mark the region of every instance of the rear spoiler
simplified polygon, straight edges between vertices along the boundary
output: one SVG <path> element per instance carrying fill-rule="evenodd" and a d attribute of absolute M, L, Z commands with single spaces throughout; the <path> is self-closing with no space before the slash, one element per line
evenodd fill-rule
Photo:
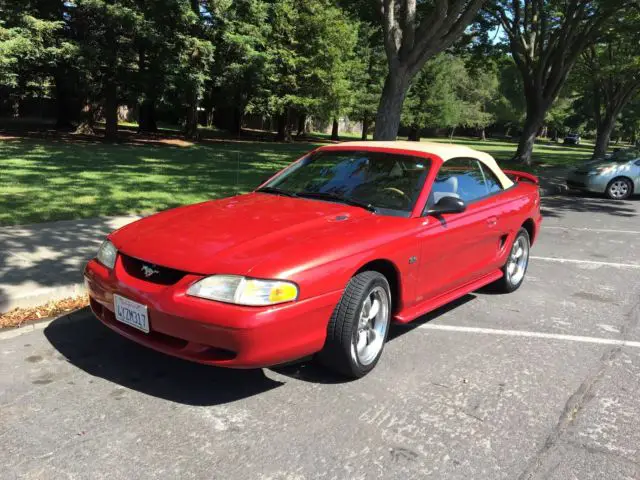
<path fill-rule="evenodd" d="M 516 183 L 523 181 L 527 181 L 538 185 L 539 181 L 538 177 L 530 173 L 512 170 L 504 170 L 502 171 Z"/>

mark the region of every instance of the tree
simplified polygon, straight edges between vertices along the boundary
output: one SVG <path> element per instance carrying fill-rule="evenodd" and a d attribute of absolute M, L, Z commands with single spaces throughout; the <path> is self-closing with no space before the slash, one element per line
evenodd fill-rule
<path fill-rule="evenodd" d="M 506 55 L 501 57 L 497 60 L 498 78 L 498 97 L 492 105 L 492 112 L 496 118 L 496 122 L 505 127 L 505 135 L 510 136 L 512 128 L 521 126 L 523 124 L 526 112 L 526 105 L 521 76 L 512 58 Z"/>
<path fill-rule="evenodd" d="M 22 100 L 29 92 L 47 96 L 52 93 L 51 84 L 51 76 L 58 64 L 75 56 L 77 52 L 73 43 L 64 38 L 63 32 L 65 27 L 62 17 L 62 2 L 35 1 L 23 3 L 0 0 L 0 8 L 3 18 L 0 22 L 0 86 L 13 100 L 14 116 L 20 114 Z"/>
<path fill-rule="evenodd" d="M 605 25 L 625 4 L 625 0 L 497 0 L 489 10 L 501 26 L 506 35 L 513 58 L 522 77 L 526 104 L 526 119 L 514 161 L 530 164 L 535 139 L 545 119 L 545 115 L 557 97 L 570 71 L 580 55 L 590 44 L 594 43 Z"/>
<path fill-rule="evenodd" d="M 349 116 L 354 120 L 362 122 L 362 140 L 366 140 L 375 116 L 383 86 L 383 80 L 387 72 L 387 67 L 384 49 L 381 44 L 380 37 L 381 29 L 365 22 L 361 22 L 358 34 L 358 39 L 355 49 L 355 59 L 360 61 L 354 63 L 350 71 L 350 80 L 352 101 Z"/>
<path fill-rule="evenodd" d="M 346 18 L 343 11 L 337 8 L 326 9 L 323 16 L 324 28 L 320 33 L 324 46 L 321 58 L 315 66 L 319 69 L 315 72 L 321 76 L 323 87 L 321 91 L 322 98 L 318 110 L 321 115 L 328 115 L 332 120 L 332 140 L 339 140 L 338 119 L 350 110 L 352 102 L 352 88 L 353 72 L 362 71 L 364 67 L 363 59 L 357 56 L 355 50 L 358 39 L 358 25 Z"/>
<path fill-rule="evenodd" d="M 71 25 L 79 46 L 79 53 L 76 61 L 82 76 L 81 80 L 85 106 L 83 120 L 78 130 L 84 132 L 92 132 L 95 120 L 101 115 L 105 118 L 105 138 L 115 139 L 118 131 L 118 107 L 132 81 L 132 67 L 135 63 L 134 34 L 144 22 L 144 18 L 136 5 L 126 0 L 77 0 L 71 14 Z"/>
<path fill-rule="evenodd" d="M 184 101 L 186 113 L 184 132 L 186 138 L 193 139 L 198 137 L 198 107 L 205 88 L 205 83 L 210 79 L 209 75 L 213 61 L 214 47 L 208 31 L 209 25 L 208 20 L 214 15 L 206 1 L 202 0 L 189 0 L 190 12 L 185 15 L 186 31 L 180 35 L 179 40 L 180 47 L 178 56 L 180 65 L 181 82 L 182 86 L 181 90 L 184 94 Z"/>
<path fill-rule="evenodd" d="M 348 65 L 356 39 L 357 25 L 344 15 L 344 11 L 328 0 L 317 0 L 302 2 L 291 0 L 282 0 L 273 4 L 270 17 L 271 29 L 268 44 L 268 56 L 269 110 L 278 116 L 277 140 L 285 140 L 289 132 L 291 121 L 291 116 L 294 111 L 301 115 L 316 113 L 324 114 L 346 110 L 345 100 L 348 81 Z"/>
<path fill-rule="evenodd" d="M 462 97 L 462 90 L 461 85 L 468 84 L 468 77 L 464 62 L 460 57 L 447 54 L 440 54 L 427 62 L 423 68 L 417 75 L 409 90 L 403 109 L 402 118 L 402 123 L 410 128 L 409 140 L 419 141 L 421 130 L 425 128 L 453 128 L 463 122 L 463 113 L 469 109 Z M 455 77 L 456 81 L 452 82 Z"/>
<path fill-rule="evenodd" d="M 377 113 L 374 140 L 394 140 L 397 135 L 404 100 L 411 81 L 428 59 L 452 45 L 462 35 L 486 0 L 436 0 L 432 2 L 418 2 L 414 0 L 379 0 L 383 33 L 383 38 L 388 64 L 388 70 Z"/>
<path fill-rule="evenodd" d="M 621 133 L 634 145 L 638 145 L 638 134 L 640 131 L 640 95 L 627 104 L 622 113 L 621 118 Z"/>
<path fill-rule="evenodd" d="M 469 65 L 470 71 L 465 75 L 461 77 L 461 97 L 463 101 L 464 108 L 461 114 L 461 120 L 460 124 L 466 127 L 471 127 L 477 130 L 481 139 L 485 141 L 486 137 L 485 129 L 497 119 L 495 112 L 503 101 L 499 91 L 499 82 L 496 65 L 492 61 L 488 61 L 483 65 Z"/>
<path fill-rule="evenodd" d="M 606 154 L 615 125 L 620 114 L 628 103 L 635 98 L 640 91 L 640 52 L 638 48 L 637 32 L 640 25 L 640 15 L 635 11 L 617 18 L 615 22 L 597 43 L 586 49 L 582 56 L 582 68 L 589 83 L 589 94 L 592 99 L 594 119 L 597 131 L 596 142 L 593 154 L 594 158 L 601 157 Z"/>
<path fill-rule="evenodd" d="M 271 29 L 269 18 L 269 3 L 263 0 L 239 0 L 231 3 L 221 12 L 215 34 L 216 49 L 212 75 L 213 86 L 210 101 L 210 107 L 214 106 L 224 117 L 231 117 L 225 121 L 221 118 L 216 120 L 235 135 L 240 133 L 243 117 L 248 110 L 258 112 L 265 109 L 264 99 L 268 94 L 267 87 L 268 39 Z"/>

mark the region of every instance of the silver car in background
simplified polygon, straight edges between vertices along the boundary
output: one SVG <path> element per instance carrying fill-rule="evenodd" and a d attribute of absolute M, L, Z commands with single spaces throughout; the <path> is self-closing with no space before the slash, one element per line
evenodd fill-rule
<path fill-rule="evenodd" d="M 574 189 L 597 193 L 603 193 L 612 199 L 621 200 L 626 199 L 635 193 L 640 193 L 640 149 L 632 148 L 618 151 L 604 158 L 590 161 L 570 172 L 567 181 L 567 185 L 570 189 Z"/>

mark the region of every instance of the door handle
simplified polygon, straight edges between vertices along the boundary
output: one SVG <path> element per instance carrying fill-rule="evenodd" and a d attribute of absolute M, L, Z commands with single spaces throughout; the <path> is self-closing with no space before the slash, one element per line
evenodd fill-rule
<path fill-rule="evenodd" d="M 487 223 L 489 227 L 495 227 L 497 224 L 498 219 L 496 216 L 492 216 L 487 219 Z"/>

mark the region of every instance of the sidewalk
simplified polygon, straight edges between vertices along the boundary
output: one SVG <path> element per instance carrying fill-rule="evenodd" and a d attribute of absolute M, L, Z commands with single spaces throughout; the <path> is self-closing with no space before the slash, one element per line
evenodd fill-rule
<path fill-rule="evenodd" d="M 46 223 L 15 227 L 0 227 L 0 314 L 17 307 L 29 307 L 42 305 L 48 302 L 78 295 L 84 292 L 82 273 L 85 263 L 95 255 L 100 244 L 108 233 L 139 218 L 135 216 L 118 216 L 92 219 Z M 553 195 L 566 190 L 564 183 L 566 176 L 566 169 L 553 169 L 540 176 L 540 186 L 542 195 Z"/>
<path fill-rule="evenodd" d="M 78 295 L 84 292 L 82 272 L 85 263 L 96 254 L 98 247 L 108 233 L 138 218 L 137 216 L 122 216 L 70 221 L 64 221 L 13 227 L 0 227 L 0 314 L 16 307 L 26 307 L 42 305 L 50 301 Z"/>

